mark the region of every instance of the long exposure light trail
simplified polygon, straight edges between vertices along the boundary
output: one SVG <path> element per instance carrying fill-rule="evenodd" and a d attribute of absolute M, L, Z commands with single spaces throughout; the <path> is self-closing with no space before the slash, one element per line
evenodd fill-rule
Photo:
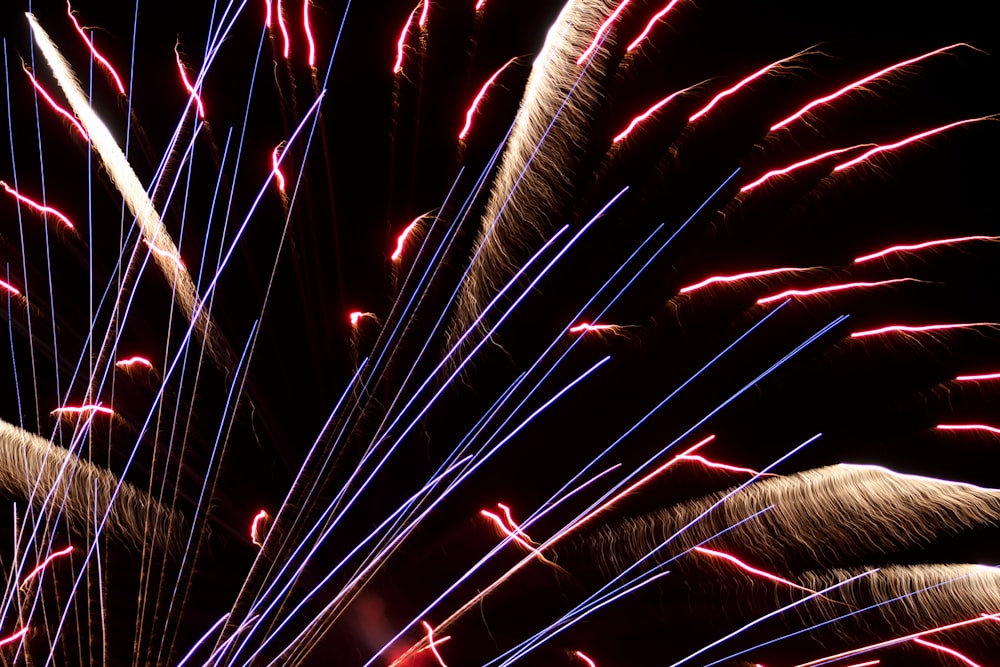
<path fill-rule="evenodd" d="M 631 52 L 637 49 L 641 44 L 645 40 L 660 21 L 677 5 L 680 0 L 670 0 L 670 2 L 655 14 L 650 19 L 641 33 L 627 46 L 626 51 Z"/>
<path fill-rule="evenodd" d="M 473 120 L 481 103 L 490 89 L 494 84 L 499 76 L 511 65 L 518 59 L 516 57 L 510 59 L 490 76 L 480 89 L 469 106 L 465 114 L 465 123 L 458 136 L 459 140 L 465 140 L 470 132 L 472 127 Z"/>
<path fill-rule="evenodd" d="M 6 192 L 18 201 L 26 205 L 30 208 L 40 213 L 44 216 L 51 215 L 61 221 L 65 227 L 71 230 L 75 229 L 74 225 L 68 217 L 56 209 L 41 203 L 20 193 L 11 187 L 5 182 L 0 179 L 0 186 Z"/>
<path fill-rule="evenodd" d="M 881 281 L 867 282 L 862 281 L 821 287 L 809 289 L 792 289 L 773 295 L 758 299 L 756 303 L 761 305 L 788 298 L 818 295 L 850 290 L 879 287 L 907 282 L 922 282 L 912 278 L 899 278 Z"/>
<path fill-rule="evenodd" d="M 941 644 L 929 641 L 922 638 L 915 638 L 914 643 L 931 649 L 940 653 L 948 655 L 964 663 L 970 667 L 985 667 L 985 666 L 972 660 L 972 659 L 955 649 Z"/>
<path fill-rule="evenodd" d="M 51 563 L 57 559 L 70 554 L 75 548 L 71 545 L 59 550 L 51 553 L 38 565 L 26 575 L 22 579 L 20 586 L 23 587 L 32 580 L 40 575 Z"/>
<path fill-rule="evenodd" d="M 848 161 L 834 167 L 834 171 L 839 172 L 863 162 L 880 153 L 892 151 L 910 144 L 946 131 L 958 127 L 987 120 L 991 117 L 978 117 L 958 121 L 933 128 L 905 138 L 890 144 L 879 145 Z"/>
<path fill-rule="evenodd" d="M 890 333 L 919 333 L 933 331 L 941 331 L 982 327 L 999 327 L 1000 323 L 988 322 L 972 322 L 968 323 L 952 323 L 921 325 L 888 325 L 880 328 L 867 330 L 858 331 L 851 334 L 851 338 L 859 338 Z"/>
<path fill-rule="evenodd" d="M 861 256 L 854 260 L 855 264 L 863 263 L 892 254 L 915 251 L 943 245 L 951 245 L 974 241 L 990 241 L 988 242 L 1000 241 L 1000 237 L 994 236 L 974 235 L 976 236 L 968 236 L 951 238 L 937 239 L 920 243 L 896 245 L 873 253 Z"/>
<path fill-rule="evenodd" d="M 22 63 L 23 70 L 31 82 L 34 88 L 42 97 L 51 108 L 65 119 L 76 129 L 82 140 L 86 142 L 89 138 L 85 129 L 77 117 L 72 114 L 59 104 L 37 80 L 24 63 Z"/>
<path fill-rule="evenodd" d="M 93 57 L 112 79 L 120 95 L 126 95 L 126 90 L 123 81 L 113 66 L 100 52 L 93 43 L 92 37 L 88 35 L 79 23 L 69 1 L 67 0 L 67 14 L 73 24 L 76 31 L 87 45 Z"/>
<path fill-rule="evenodd" d="M 582 65 L 589 60 L 596 50 L 600 47 L 611 28 L 623 11 L 629 4 L 631 0 L 622 0 L 616 8 L 600 26 L 594 36 L 588 47 L 580 55 L 576 62 L 577 65 Z"/>

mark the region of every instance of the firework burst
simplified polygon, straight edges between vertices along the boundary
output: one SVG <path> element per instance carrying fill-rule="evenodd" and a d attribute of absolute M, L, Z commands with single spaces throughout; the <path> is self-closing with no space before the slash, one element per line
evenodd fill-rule
<path fill-rule="evenodd" d="M 793 2 L 747 4 L 617 0 L 374 3 L 277 1 L 120 7 L 51 1 L 3 10 L 7 147 L 0 165 L 0 294 L 9 328 L 0 429 L 0 483 L 5 499 L 0 660 L 8 664 L 407 665 L 835 665 L 988 664 L 1000 647 L 1000 575 L 995 568 L 1000 501 L 1000 312 L 996 300 L 1000 227 L 992 199 L 1000 106 L 985 9 L 952 6 L 925 17 L 902 3 L 821 10 Z"/>

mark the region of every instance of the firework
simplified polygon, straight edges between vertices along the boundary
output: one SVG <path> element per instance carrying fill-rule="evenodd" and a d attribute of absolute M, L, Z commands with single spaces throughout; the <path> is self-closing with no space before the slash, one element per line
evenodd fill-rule
<path fill-rule="evenodd" d="M 995 298 L 1000 230 L 992 198 L 1000 105 L 985 8 L 950 7 L 927 17 L 896 1 L 881 9 L 841 6 L 822 16 L 794 1 L 765 7 L 660 0 L 300 2 L 114 7 L 52 0 L 15 8 L 3 28 L 8 145 L 0 165 L 0 286 L 9 330 L 0 418 L 0 482 L 9 516 L 1 547 L 6 578 L 0 611 L 0 661 L 11 664 L 633 665 L 753 666 L 987 664 L 1000 646 L 998 387 L 1000 316 Z"/>

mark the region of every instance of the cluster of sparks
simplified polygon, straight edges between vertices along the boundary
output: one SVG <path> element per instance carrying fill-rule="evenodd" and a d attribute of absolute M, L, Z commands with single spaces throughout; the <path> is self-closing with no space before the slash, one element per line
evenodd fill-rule
<path fill-rule="evenodd" d="M 410 653 L 428 652 L 441 667 L 448 667 L 442 649 L 453 637 L 439 633 L 537 555 L 544 562 L 543 553 L 599 516 L 680 462 L 696 463 L 707 468 L 746 476 L 739 489 L 771 474 L 774 465 L 758 470 L 715 461 L 695 452 L 710 444 L 716 436 L 709 436 L 663 462 L 661 455 L 683 439 L 680 438 L 620 481 L 615 488 L 566 525 L 543 540 L 533 541 L 526 532 L 547 510 L 536 511 L 521 523 L 514 520 L 510 506 L 500 503 L 479 513 L 501 531 L 504 543 L 513 542 L 529 552 L 522 561 L 443 622 L 432 626 L 422 615 L 413 619 L 394 639 L 412 637 L 418 623 L 424 634 L 410 649 Z M 787 176 L 812 165 L 822 166 L 831 173 L 843 171 L 879 155 L 988 118 L 976 117 L 945 124 L 884 144 L 864 144 L 828 150 L 779 169 L 774 169 L 739 187 L 743 195 L 777 178 Z M 244 620 L 213 653 L 209 660 L 235 659 L 250 648 L 250 636 L 262 645 L 247 659 L 250 664 L 281 629 L 265 630 L 259 619 L 273 612 L 282 596 L 298 582 L 310 554 L 301 553 L 298 546 L 291 570 L 282 569 L 274 582 L 287 575 L 287 584 L 274 583 L 251 607 Z M 955 648 L 927 638 L 978 623 L 1000 621 L 1000 613 L 984 613 L 976 617 L 915 632 L 803 663 L 795 667 L 813 667 L 908 643 L 949 656 L 973 667 L 982 667 Z M 841 98 L 912 65 L 968 45 L 960 42 L 884 67 L 803 105 L 799 110 L 769 127 L 775 133 Z M 731 553 L 698 545 L 681 554 L 738 570 L 743 575 L 759 578 L 807 594 L 809 599 L 821 594 Z M 756 299 L 759 305 L 850 291 L 872 289 L 919 281 L 906 277 L 881 280 L 853 281 L 802 288 L 788 288 Z M 723 284 L 740 284 L 759 279 L 782 279 L 816 269 L 786 267 L 712 276 L 678 290 L 681 295 Z M 852 339 L 901 333 L 907 335 L 986 327 L 1000 327 L 1000 322 L 892 324 L 850 333 Z M 728 98 L 793 61 L 795 55 L 764 66 L 717 93 L 686 119 L 691 124 L 709 114 Z M 901 244 L 855 258 L 854 264 L 862 264 L 893 255 L 967 243 L 1000 241 L 998 236 L 974 235 Z M 588 47 L 577 57 L 576 66 L 585 67 L 594 59 L 630 5 L 630 0 L 622 0 L 600 25 Z M 426 35 L 431 1 L 421 0 L 411 13 L 399 36 L 393 73 L 403 71 L 407 41 L 415 23 Z M 283 0 L 266 0 L 265 28 L 271 32 L 276 25 L 282 41 L 282 57 L 290 58 L 292 40 Z M 403 431 L 398 440 L 415 428 L 428 408 L 414 408 L 426 382 L 379 434 L 385 439 L 394 427 Z M 121 96 L 127 88 L 113 66 L 99 51 L 67 3 L 67 13 L 76 30 Z M 625 141 L 633 132 L 692 88 L 670 94 L 633 119 L 612 139 L 611 148 Z M 503 72 L 516 61 L 514 57 L 485 81 L 465 113 L 465 123 L 458 135 L 459 142 L 467 141 L 480 105 Z M 76 229 L 68 217 L 58 210 L 21 193 L 1 180 L 0 185 L 13 199 L 42 216 L 58 219 L 67 230 Z M 89 418 L 100 415 L 116 417 L 115 411 L 97 401 L 76 405 L 64 405 L 51 411 L 51 416 Z M 192 83 L 177 44 L 175 55 L 179 75 L 200 119 L 205 120 L 205 109 L 200 92 L 202 76 Z M 672 0 L 652 15 L 639 35 L 627 44 L 626 53 L 635 53 L 680 1 Z M 76 116 L 59 105 L 30 72 L 24 68 L 38 94 L 89 142 L 89 135 Z M 250 541 L 264 552 L 273 517 L 263 508 L 251 519 Z M 317 46 L 310 17 L 310 0 L 303 0 L 300 13 L 309 67 L 316 66 Z M 480 455 L 459 454 L 422 492 L 428 497 L 442 478 L 468 476 L 463 466 Z M 74 546 L 69 546 L 49 554 L 21 579 L 21 586 L 39 580 L 52 563 L 75 552 Z M 286 193 L 286 176 L 280 167 L 286 150 L 284 143 L 272 149 L 270 173 L 282 195 Z M 397 237 L 390 260 L 400 262 L 413 234 L 423 219 L 423 215 L 410 222 Z M 188 272 L 178 254 L 146 241 L 149 251 L 173 267 L 178 275 Z M 936 428 L 943 431 L 978 431 L 1000 436 L 1000 427 L 983 424 L 939 423 Z M 563 330 L 571 334 L 621 331 L 622 325 L 579 322 Z M 614 466 L 586 481 L 551 498 L 545 508 L 555 507 L 613 470 Z M 148 357 L 136 355 L 115 361 L 113 366 L 125 370 L 138 367 L 153 370 L 154 366 Z M 954 379 L 961 382 L 986 382 L 1000 379 L 1000 372 L 960 375 Z M 609 602 L 609 598 L 599 598 L 578 609 L 573 623 Z M 347 316 L 352 327 L 358 328 L 363 320 L 377 320 L 376 314 L 356 309 Z M 31 629 L 28 625 L 0 639 L 0 646 L 20 643 Z M 626 594 L 670 573 L 665 570 L 621 588 Z M 580 664 L 595 667 L 597 663 L 580 649 L 571 654 Z M 509 663 L 539 645 L 529 643 L 508 655 Z M 0 285 L 10 296 L 21 296 L 19 289 L 0 279 Z M 389 554 L 406 535 L 387 539 Z M 339 518 L 332 508 L 323 520 L 334 526 Z M 601 366 L 601 361 L 575 380 L 566 391 Z M 849 666 L 864 667 L 881 664 L 877 658 Z M 415 501 L 400 508 L 408 512 L 422 505 Z M 288 616 L 289 620 L 304 607 L 304 600 Z M 483 11 L 486 0 L 475 3 L 476 12 Z M 363 570 L 357 580 L 362 581 L 369 575 Z M 532 420 L 538 413 L 525 418 L 523 426 Z M 386 651 L 390 641 L 371 660 Z M 461 365 L 448 382 L 461 373 Z M 433 373 L 446 368 L 444 361 Z M 330 605 L 343 603 L 338 596 Z M 686 663 L 691 656 L 673 664 Z"/>

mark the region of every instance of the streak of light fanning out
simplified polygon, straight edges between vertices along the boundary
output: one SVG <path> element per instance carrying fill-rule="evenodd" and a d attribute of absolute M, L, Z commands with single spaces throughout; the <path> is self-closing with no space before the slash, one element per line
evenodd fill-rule
<path fill-rule="evenodd" d="M 965 119 L 933 128 L 925 131 L 905 138 L 893 143 L 884 145 L 879 145 L 851 160 L 835 167 L 834 171 L 842 171 L 862 162 L 879 153 L 890 151 L 900 148 L 920 140 L 957 127 L 990 119 L 990 116 Z"/>
<path fill-rule="evenodd" d="M 685 294 L 716 283 L 727 283 L 734 282 L 788 272 L 799 272 L 811 270 L 806 268 L 790 267 L 769 269 L 730 275 L 720 275 L 711 277 L 699 282 L 680 289 L 678 293 Z"/>
<path fill-rule="evenodd" d="M 111 64 L 97 49 L 93 42 L 92 38 L 88 36 L 77 20 L 69 1 L 67 0 L 67 14 L 72 22 L 75 29 L 87 45 L 93 57 L 101 66 L 113 80 L 119 94 L 126 95 L 126 90 L 122 80 L 115 69 Z"/>
<path fill-rule="evenodd" d="M 134 356 L 116 361 L 115 366 L 121 368 L 127 368 L 135 366 L 142 366 L 151 369 L 153 368 L 153 364 L 148 358 L 141 356 Z"/>
<path fill-rule="evenodd" d="M 590 323 L 584 322 L 573 326 L 568 329 L 568 333 L 583 333 L 601 331 L 609 331 L 619 329 L 618 325 Z"/>
<path fill-rule="evenodd" d="M 745 473 L 754 477 L 775 476 L 771 473 L 763 473 L 753 469 L 725 464 L 708 459 L 700 455 L 681 454 L 676 457 L 678 460 L 693 461 L 697 462 L 706 467 L 728 471 L 732 472 Z"/>
<path fill-rule="evenodd" d="M 67 406 L 56 408 L 49 413 L 54 416 L 60 416 L 66 414 L 73 414 L 80 415 L 89 413 L 102 414 L 110 416 L 114 416 L 115 412 L 111 409 L 99 404 L 86 404 L 78 406 Z"/>
<path fill-rule="evenodd" d="M 692 551 L 715 558 L 721 559 L 731 563 L 748 573 L 756 575 L 768 580 L 785 585 L 800 590 L 810 592 L 814 592 L 789 580 L 783 578 L 778 575 L 754 567 L 742 560 L 728 553 L 697 546 L 692 549 Z"/>
<path fill-rule="evenodd" d="M 703 108 L 696 112 L 689 118 L 689 122 L 693 122 L 707 114 L 711 110 L 723 99 L 737 92 L 744 87 L 755 80 L 763 76 L 768 72 L 796 56 L 792 56 L 771 63 L 746 77 L 729 88 L 722 91 L 710 100 Z"/>
<path fill-rule="evenodd" d="M 0 287 L 11 295 L 16 296 L 21 296 L 21 292 L 15 287 L 6 281 L 0 280 Z"/>
<path fill-rule="evenodd" d="M 179 40 L 175 45 L 174 49 L 175 53 L 177 68 L 183 84 L 190 96 L 195 100 L 199 117 L 205 119 L 205 109 L 201 97 L 189 79 L 186 69 L 182 61 L 179 49 Z"/>
<path fill-rule="evenodd" d="M 658 22 L 663 18 L 677 5 L 680 0 L 671 0 L 668 4 L 653 16 L 649 21 L 640 35 L 629 44 L 626 51 L 631 52 L 638 48 L 640 45 L 652 31 Z"/>
<path fill-rule="evenodd" d="M 579 65 L 583 65 L 593 54 L 600 45 L 613 24 L 630 2 L 630 0 L 623 0 L 606 20 L 600 26 L 590 44 L 579 57 L 575 64 Z"/>
<path fill-rule="evenodd" d="M 30 581 L 38 576 L 55 560 L 71 553 L 75 548 L 71 545 L 61 550 L 52 553 L 23 578 L 20 585 L 23 587 Z"/>
<path fill-rule="evenodd" d="M 356 311 L 351 311 L 348 315 L 348 317 L 352 327 L 357 327 L 362 319 L 376 319 L 375 314 L 370 312 Z"/>
<path fill-rule="evenodd" d="M 792 164 L 786 167 L 769 171 L 754 181 L 740 188 L 740 193 L 748 192 L 774 177 L 787 174 L 801 168 L 815 163 L 827 158 L 868 146 L 873 146 L 873 144 L 867 143 L 828 151 Z"/>
<path fill-rule="evenodd" d="M 612 143 L 617 144 L 624 140 L 637 126 L 657 112 L 660 109 L 668 104 L 679 95 L 690 89 L 684 89 L 673 93 L 657 102 L 641 114 L 633 118 L 625 129 L 613 138 Z"/>
<path fill-rule="evenodd" d="M 12 188 L 5 182 L 0 179 L 0 185 L 6 192 L 19 201 L 44 215 L 51 215 L 59 219 L 70 231 L 76 228 L 69 218 L 54 208 L 46 206 L 35 200 L 21 194 Z"/>
<path fill-rule="evenodd" d="M 393 67 L 393 73 L 398 74 L 402 71 L 405 49 L 405 43 L 413 22 L 416 12 L 419 6 L 414 8 L 409 15 L 400 33 L 397 43 L 397 50 L 395 63 Z"/>
<path fill-rule="evenodd" d="M 977 235 L 975 236 L 970 236 L 940 239 L 914 244 L 896 245 L 877 252 L 859 257 L 854 260 L 855 264 L 866 262 L 890 254 L 924 249 L 941 245 L 949 245 L 971 241 L 1000 241 L 1000 237 L 996 236 L 989 236 Z"/>
<path fill-rule="evenodd" d="M 37 80 L 24 63 L 22 61 L 22 69 L 28 77 L 34 88 L 43 98 L 52 109 L 62 116 L 75 127 L 81 138 L 85 141 L 89 141 L 89 137 L 85 129 L 76 116 L 57 103 L 53 97 L 48 92 Z"/>
<path fill-rule="evenodd" d="M 516 57 L 509 60 L 492 75 L 483 85 L 469 107 L 465 115 L 465 123 L 459 134 L 459 139 L 464 140 L 471 130 L 473 119 L 478 109 L 479 105 L 496 80 L 517 58 Z"/>
<path fill-rule="evenodd" d="M 949 655 L 966 664 L 972 667 L 985 667 L 974 661 L 962 653 L 956 650 L 946 646 L 925 640 L 921 638 L 918 638 L 913 640 L 916 644 L 930 648 L 935 651 Z"/>
<path fill-rule="evenodd" d="M 971 323 L 956 323 L 924 325 L 920 326 L 900 325 L 888 325 L 880 328 L 855 332 L 851 334 L 851 338 L 860 338 L 875 335 L 900 332 L 907 333 L 917 333 L 921 332 L 945 330 L 979 327 L 995 327 L 1000 326 L 1000 323 L 990 322 L 975 322 Z"/>
<path fill-rule="evenodd" d="M 833 285 L 803 290 L 792 289 L 773 295 L 758 299 L 756 303 L 759 305 L 769 303 L 791 297 L 810 296 L 827 293 L 856 289 L 860 289 L 883 286 L 905 282 L 920 282 L 915 279 L 909 278 L 899 278 L 882 281 L 866 282 L 856 282 Z"/>
<path fill-rule="evenodd" d="M 261 534 L 261 523 L 271 517 L 265 509 L 261 509 L 253 518 L 250 531 L 250 535 L 252 543 L 259 547 L 263 547 L 263 537 Z"/>
<path fill-rule="evenodd" d="M 390 257 L 391 261 L 398 262 L 401 258 L 406 241 L 416 228 L 424 216 L 421 215 L 409 223 L 397 237 L 395 249 Z"/>

